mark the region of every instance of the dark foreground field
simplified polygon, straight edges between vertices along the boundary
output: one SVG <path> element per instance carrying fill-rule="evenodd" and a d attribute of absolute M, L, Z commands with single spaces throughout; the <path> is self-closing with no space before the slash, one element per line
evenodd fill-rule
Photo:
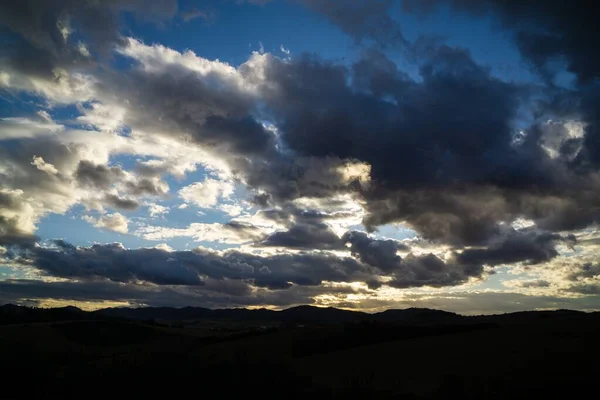
<path fill-rule="evenodd" d="M 218 313 L 196 309 L 181 310 L 155 309 L 143 315 L 130 310 L 85 313 L 75 309 L 64 309 L 52 312 L 4 306 L 0 310 L 0 398 L 143 396 L 184 396 L 194 398 L 237 396 L 271 398 L 332 398 L 353 397 L 413 399 L 596 398 L 600 347 L 600 314 L 567 311 L 511 314 L 487 317 L 462 317 L 454 314 L 420 310 L 395 311 L 374 316 L 305 307 L 284 312 L 224 310 Z"/>

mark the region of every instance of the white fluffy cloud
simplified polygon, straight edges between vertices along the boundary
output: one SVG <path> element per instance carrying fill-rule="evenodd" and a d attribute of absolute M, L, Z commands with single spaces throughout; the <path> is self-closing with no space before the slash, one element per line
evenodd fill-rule
<path fill-rule="evenodd" d="M 234 187 L 232 182 L 228 181 L 221 181 L 209 178 L 208 178 L 201 182 L 197 182 L 183 188 L 179 192 L 179 196 L 185 201 L 189 203 L 193 203 L 202 208 L 209 208 L 213 207 L 222 199 L 228 199 L 233 193 Z"/>
<path fill-rule="evenodd" d="M 156 226 L 144 226 L 138 229 L 135 233 L 147 240 L 160 241 L 180 237 L 185 237 L 193 239 L 195 241 L 212 242 L 232 244 L 240 244 L 258 241 L 265 237 L 266 233 L 258 227 L 249 224 L 235 223 L 222 224 L 218 223 L 193 223 L 185 228 L 179 228 Z"/>
<path fill-rule="evenodd" d="M 218 207 L 219 210 L 233 217 L 238 216 L 244 211 L 243 207 L 238 204 L 220 204 Z"/>
<path fill-rule="evenodd" d="M 128 234 L 128 226 L 129 220 L 123 215 L 119 213 L 114 213 L 112 214 L 103 215 L 97 218 L 87 216 L 81 217 L 86 221 L 98 228 L 104 229 L 115 232 L 123 234 Z"/>
<path fill-rule="evenodd" d="M 148 205 L 148 211 L 151 217 L 155 218 L 166 214 L 169 212 L 169 208 L 155 203 L 151 203 L 149 204 Z"/>
<path fill-rule="evenodd" d="M 33 161 L 30 163 L 35 166 L 41 171 L 43 171 L 49 174 L 54 175 L 58 174 L 58 170 L 52 164 L 48 163 L 46 163 L 42 157 L 33 156 Z"/>

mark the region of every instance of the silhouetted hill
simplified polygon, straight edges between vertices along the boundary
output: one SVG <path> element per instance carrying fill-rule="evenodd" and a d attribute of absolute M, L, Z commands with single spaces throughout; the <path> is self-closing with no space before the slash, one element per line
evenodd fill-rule
<path fill-rule="evenodd" d="M 93 315 L 82 310 L 76 307 L 69 306 L 60 308 L 38 308 L 24 307 L 11 304 L 0 306 L 0 324 L 36 322 L 67 320 L 76 320 L 89 318 L 93 318 Z"/>
<path fill-rule="evenodd" d="M 178 322 L 193 321 L 257 322 L 315 324 L 335 324 L 355 322 L 377 322 L 415 324 L 450 324 L 466 322 L 479 323 L 500 323 L 526 321 L 551 318 L 569 318 L 584 314 L 580 311 L 567 310 L 545 311 L 528 311 L 494 315 L 472 316 L 468 317 L 446 311 L 422 308 L 392 309 L 372 314 L 356 311 L 343 310 L 331 307 L 327 308 L 304 305 L 281 310 L 233 308 L 229 309 L 212 309 L 197 307 L 174 308 L 168 307 L 110 308 L 89 312 L 74 307 L 52 308 L 32 308 L 8 304 L 0 307 L 0 324 L 49 321 L 116 318 L 134 320 L 173 323 Z"/>
<path fill-rule="evenodd" d="M 139 308 L 110 308 L 94 311 L 93 314 L 103 316 L 142 320 L 161 320 L 172 321 L 208 318 L 214 310 L 206 309 L 208 308 L 187 307 L 181 308 L 159 307 L 143 307 Z"/>
<path fill-rule="evenodd" d="M 117 308 L 88 312 L 72 307 L 45 309 L 8 305 L 0 307 L 0 375 L 8 382 L 16 382 L 26 376 L 33 385 L 4 385 L 1 398 L 79 398 L 84 394 L 95 399 L 113 395 L 168 397 L 188 395 L 191 387 L 201 387 L 203 391 L 229 397 L 240 397 L 259 393 L 264 398 L 345 398 L 352 397 L 422 399 L 484 398 L 501 399 L 532 395 L 536 398 L 584 398 L 594 387 L 600 325 L 600 313 L 586 313 L 567 310 L 531 312 L 486 316 L 463 316 L 439 310 L 412 308 L 374 314 L 308 306 L 294 307 L 283 311 L 236 309 L 211 310 L 204 308 Z"/>
<path fill-rule="evenodd" d="M 199 320 L 257 322 L 276 322 L 299 323 L 332 324 L 365 321 L 403 322 L 426 323 L 437 323 L 460 319 L 463 317 L 449 312 L 436 310 L 412 308 L 404 310 L 388 310 L 380 313 L 370 314 L 362 312 L 345 310 L 330 307 L 326 308 L 303 305 L 278 311 L 263 309 L 257 309 L 251 310 L 242 308 L 226 309 L 212 309 L 187 307 L 183 308 L 114 308 L 99 310 L 94 313 L 99 315 L 141 320 L 184 321 Z"/>
<path fill-rule="evenodd" d="M 337 309 L 332 307 L 324 308 L 305 305 L 282 310 L 273 316 L 278 320 L 305 323 L 320 323 L 324 324 L 333 323 L 341 323 L 365 320 L 370 318 L 369 314 L 360 312 Z"/>
<path fill-rule="evenodd" d="M 439 310 L 420 308 L 410 308 L 406 309 L 390 309 L 374 315 L 377 321 L 394 322 L 411 322 L 434 323 L 445 323 L 454 322 L 466 318 L 455 313 Z"/>

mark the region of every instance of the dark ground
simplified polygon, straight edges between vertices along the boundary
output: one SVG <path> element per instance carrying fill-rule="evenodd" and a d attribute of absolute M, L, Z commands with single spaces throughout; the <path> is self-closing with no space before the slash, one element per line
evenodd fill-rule
<path fill-rule="evenodd" d="M 203 309 L 172 310 L 154 309 L 141 312 L 123 310 L 86 313 L 76 309 L 40 310 L 5 306 L 0 309 L 0 398 L 33 398 L 130 396 L 190 396 L 195 398 L 233 396 L 272 398 L 330 398 L 353 397 L 415 399 L 597 398 L 598 361 L 600 354 L 600 313 L 583 313 L 566 311 L 521 313 L 482 317 L 466 317 L 427 310 L 400 310 L 371 316 L 330 309 L 298 308 L 282 312 L 236 310 L 207 311 Z M 185 313 L 188 319 L 164 318 Z"/>

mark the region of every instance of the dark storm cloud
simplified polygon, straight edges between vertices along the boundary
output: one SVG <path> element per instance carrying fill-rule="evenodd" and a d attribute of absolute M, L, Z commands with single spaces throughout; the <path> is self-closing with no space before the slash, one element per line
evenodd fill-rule
<path fill-rule="evenodd" d="M 369 214 L 365 222 L 371 227 L 395 220 L 409 219 L 407 213 L 412 208 L 415 215 L 410 222 L 418 229 L 429 229 L 420 220 L 429 224 L 431 205 L 412 197 L 418 190 L 431 192 L 431 202 L 445 203 L 438 194 L 444 187 L 457 180 L 475 184 L 496 179 L 508 184 L 533 180 L 522 174 L 535 174 L 536 166 L 510 147 L 511 133 L 509 122 L 518 105 L 518 88 L 490 77 L 488 72 L 475 64 L 466 51 L 444 48 L 436 61 L 422 67 L 423 83 L 407 80 L 382 54 L 361 60 L 351 72 L 340 66 L 307 56 L 290 63 L 274 61 L 267 68 L 267 80 L 273 89 L 266 94 L 280 119 L 283 137 L 291 148 L 303 155 L 317 157 L 334 155 L 342 159 L 356 159 L 370 164 L 374 190 L 365 192 Z M 466 204 L 456 218 L 463 220 L 469 210 Z M 478 224 L 494 226 L 496 219 L 490 216 L 490 220 Z M 411 207 L 400 207 L 401 198 L 405 198 Z M 256 187 L 269 175 L 260 174 Z M 348 86 L 349 76 L 359 87 Z M 533 171 L 522 168 L 524 163 L 532 165 Z M 393 96 L 394 102 L 384 100 L 382 96 Z M 443 235 L 431 234 L 431 238 L 439 239 Z M 389 209 L 382 208 L 382 200 Z M 457 236 L 464 232 L 451 232 Z"/>
<path fill-rule="evenodd" d="M 391 274 L 392 280 L 385 284 L 398 288 L 429 286 L 435 287 L 452 286 L 467 282 L 471 278 L 481 277 L 484 268 L 479 264 L 466 264 L 454 258 L 445 261 L 433 254 L 415 255 L 410 253 L 403 258 L 398 255 L 397 251 L 409 251 L 409 247 L 395 240 L 386 240 L 374 239 L 362 232 L 353 231 L 345 234 L 342 239 L 351 245 L 350 250 L 352 254 L 363 262 L 376 268 L 386 274 Z M 382 285 L 380 281 L 372 280 L 366 283 L 374 289 Z"/>
<path fill-rule="evenodd" d="M 260 218 L 265 218 L 285 227 L 287 229 L 275 232 L 256 245 L 261 246 L 274 246 L 301 249 L 337 250 L 344 249 L 346 235 L 341 238 L 335 233 L 329 224 L 334 222 L 338 219 L 352 217 L 352 212 L 326 212 L 322 206 L 331 203 L 338 204 L 334 199 L 325 199 L 318 202 L 315 209 L 304 209 L 292 204 L 286 204 L 283 209 L 278 210 L 272 209 L 261 210 L 255 215 Z"/>
<path fill-rule="evenodd" d="M 286 231 L 275 232 L 258 245 L 265 246 L 275 246 L 299 249 L 314 249 L 331 250 L 343 248 L 343 243 L 339 236 L 335 234 L 327 224 L 318 221 L 311 223 L 296 224 Z"/>
<path fill-rule="evenodd" d="M 198 140 L 202 143 L 210 147 L 219 147 L 225 144 L 229 145 L 228 149 L 236 153 L 243 154 L 259 154 L 269 149 L 273 144 L 273 135 L 265 129 L 262 125 L 249 115 L 238 118 L 230 118 L 212 115 L 207 117 L 201 130 L 198 130 Z"/>
<path fill-rule="evenodd" d="M 257 206 L 262 208 L 266 208 L 269 207 L 270 203 L 271 197 L 268 193 L 260 193 L 262 194 L 257 194 L 252 196 L 249 201 Z"/>
<path fill-rule="evenodd" d="M 104 197 L 103 202 L 111 207 L 127 210 L 133 210 L 137 209 L 140 205 L 138 201 L 134 200 L 135 199 L 122 198 L 113 194 L 108 194 Z"/>
<path fill-rule="evenodd" d="M 121 167 L 117 166 L 110 167 L 103 165 L 98 165 L 86 160 L 81 160 L 78 165 L 74 176 L 80 185 L 96 189 L 107 189 L 113 185 L 116 182 L 124 177 L 124 172 Z"/>
<path fill-rule="evenodd" d="M 597 178 L 588 174 L 594 170 L 578 168 L 565 146 L 568 136 L 554 140 L 561 149 L 558 157 L 551 158 L 541 145 L 548 134 L 538 125 L 527 129 L 524 140 L 516 143 L 514 122 L 520 108 L 530 101 L 531 88 L 499 80 L 472 60 L 468 51 L 430 42 L 425 44 L 428 54 L 420 68 L 421 82 L 411 80 L 381 53 L 372 51 L 350 69 L 310 56 L 303 56 L 290 62 L 270 60 L 265 70 L 268 86 L 264 93 L 277 119 L 285 144 L 302 156 L 320 158 L 333 156 L 343 160 L 358 160 L 370 164 L 372 181 L 369 187 L 347 185 L 364 196 L 367 214 L 363 223 L 370 229 L 394 221 L 406 221 L 427 239 L 437 240 L 456 245 L 481 245 L 500 233 L 499 222 L 510 222 L 520 216 L 532 218 L 542 229 L 553 230 L 582 228 L 597 221 L 600 214 L 592 198 L 599 187 Z M 258 175 L 252 186 L 266 185 L 267 192 L 276 193 L 267 173 Z M 313 193 L 321 198 L 340 189 L 333 184 Z M 590 122 L 597 118 L 594 112 L 588 112 Z M 276 182 L 297 182 L 277 177 Z M 585 142 L 591 139 L 589 127 Z"/>
<path fill-rule="evenodd" d="M 462 263 L 479 265 L 483 264 L 493 266 L 504 264 L 510 264 L 518 262 L 525 262 L 529 264 L 536 264 L 548 261 L 559 255 L 555 247 L 556 242 L 566 242 L 570 244 L 575 244 L 575 237 L 571 235 L 567 237 L 563 237 L 557 234 L 545 233 L 515 233 L 509 235 L 499 243 L 493 244 L 485 249 L 468 249 L 457 255 L 457 260 Z"/>
<path fill-rule="evenodd" d="M 502 194 L 493 188 L 479 188 L 466 186 L 457 188 L 451 187 L 414 190 L 389 190 L 381 189 L 374 193 L 369 194 L 370 200 L 367 204 L 368 213 L 363 222 L 370 229 L 394 220 L 405 221 L 417 230 L 422 237 L 426 239 L 448 243 L 457 246 L 468 244 L 483 244 L 500 232 L 498 221 L 511 218 Z"/>
<path fill-rule="evenodd" d="M 156 249 L 147 249 L 127 250 L 118 244 L 94 245 L 88 248 L 68 246 L 63 243 L 57 243 L 59 250 L 36 248 L 32 255 L 37 267 L 51 274 L 62 277 L 81 278 L 94 278 L 103 277 L 118 282 L 126 282 L 138 280 L 144 280 L 158 284 L 175 284 L 198 285 L 203 284 L 197 273 L 186 265 L 170 260 L 169 253 Z"/>
<path fill-rule="evenodd" d="M 355 192 L 364 185 L 357 180 L 348 181 L 344 176 L 343 169 L 357 160 L 344 160 L 338 157 L 307 157 L 284 155 L 280 154 L 270 158 L 249 160 L 244 158 L 239 158 L 232 163 L 234 169 L 240 177 L 252 188 L 267 192 L 269 196 L 258 199 L 265 204 L 281 204 L 291 200 L 303 197 L 325 198 L 338 194 Z"/>
<path fill-rule="evenodd" d="M 257 286 L 281 289 L 288 288 L 293 284 L 315 286 L 325 280 L 347 282 L 367 276 L 369 270 L 353 259 L 324 254 L 286 254 L 263 257 L 232 251 L 221 254 L 202 250 L 169 252 L 154 248 L 126 249 L 118 244 L 96 245 L 89 247 L 74 247 L 61 243 L 57 249 L 43 248 L 36 248 L 29 255 L 37 267 L 53 275 L 74 278 L 97 278 L 101 277 L 120 282 L 143 280 L 158 284 L 202 285 L 201 275 L 214 279 L 228 279 L 248 281 Z"/>
<path fill-rule="evenodd" d="M 471 278 L 481 277 L 483 273 L 483 269 L 481 265 L 465 265 L 460 263 L 453 259 L 445 261 L 433 254 L 429 254 L 416 256 L 411 253 L 402 260 L 401 268 L 395 269 L 392 281 L 385 283 L 390 286 L 398 288 L 403 288 L 427 286 L 436 287 L 453 286 L 467 282 Z"/>
<path fill-rule="evenodd" d="M 48 78 L 52 78 L 52 69 L 58 66 L 65 67 L 80 65 L 88 62 L 85 58 L 68 39 L 68 33 L 73 30 L 92 46 L 94 50 L 105 54 L 122 41 L 119 32 L 119 13 L 123 11 L 133 11 L 146 18 L 157 20 L 173 17 L 177 10 L 177 2 L 173 0 L 164 0 L 148 2 L 141 0 L 111 0 L 105 1 L 83 0 L 63 0 L 41 1 L 33 0 L 13 1 L 7 0 L 1 2 L 0 24 L 23 38 L 28 44 L 20 43 L 17 48 L 9 44 L 8 49 L 10 55 L 9 64 L 17 71 L 24 69 L 26 73 Z"/>
<path fill-rule="evenodd" d="M 390 45 L 397 46 L 406 44 L 399 25 L 394 19 L 390 17 L 389 12 L 394 5 L 394 0 L 354 0 L 348 1 L 326 0 L 294 0 L 294 1 L 323 16 L 332 24 L 337 26 L 345 33 L 357 41 L 371 40 L 379 45 L 386 46 Z M 262 6 L 275 0 L 237 0 L 238 3 L 248 3 Z"/>
<path fill-rule="evenodd" d="M 473 13 L 477 16 L 489 13 L 499 16 L 505 26 L 517 32 L 516 40 L 522 54 L 534 63 L 538 68 L 543 69 L 548 61 L 555 59 L 566 58 L 568 70 L 578 75 L 582 82 L 590 82 L 600 75 L 600 56 L 596 50 L 600 42 L 595 25 L 598 15 L 592 1 L 579 1 L 571 2 L 560 0 L 539 1 L 533 0 L 514 1 L 502 0 L 403 0 L 404 9 L 424 11 L 438 4 L 450 4 L 456 9 Z"/>
<path fill-rule="evenodd" d="M 512 130 L 510 123 L 519 105 L 519 88 L 490 76 L 488 71 L 474 63 L 467 51 L 441 46 L 435 58 L 421 67 L 422 83 L 407 80 L 404 74 L 388 66 L 382 71 L 380 67 L 386 60 L 381 53 L 377 59 L 362 59 L 351 73 L 342 67 L 306 55 L 291 63 L 274 61 L 267 66 L 267 80 L 273 89 L 267 93 L 271 106 L 280 118 L 283 137 L 291 148 L 304 155 L 322 157 L 334 155 L 343 159 L 355 159 L 370 163 L 372 177 L 390 187 L 396 186 L 405 187 L 441 184 L 457 179 L 470 182 L 497 179 L 507 183 L 514 177 L 521 182 L 536 171 L 524 172 L 516 169 L 528 161 L 511 148 Z M 364 91 L 347 84 L 352 76 L 352 81 L 360 82 Z M 393 102 L 383 97 L 390 96 Z"/>
<path fill-rule="evenodd" d="M 313 253 L 281 254 L 259 256 L 232 250 L 221 253 L 200 249 L 192 251 L 166 251 L 154 248 L 125 249 L 119 244 L 95 245 L 88 247 L 75 247 L 63 241 L 56 241 L 54 247 L 37 247 L 24 250 L 23 259 L 29 260 L 30 264 L 52 275 L 61 277 L 92 280 L 104 278 L 117 282 L 128 282 L 145 281 L 160 285 L 206 285 L 207 279 L 242 281 L 255 286 L 274 290 L 287 289 L 293 286 L 320 286 L 324 281 L 341 282 L 367 282 L 371 288 L 380 286 L 377 276 L 390 273 L 393 278 L 391 285 L 398 287 L 443 286 L 463 283 L 471 277 L 481 276 L 482 267 L 446 262 L 431 254 L 422 256 L 409 255 L 404 259 L 398 261 L 395 266 L 380 264 L 376 257 L 365 258 L 372 266 L 350 257 L 343 257 L 328 253 Z"/>
<path fill-rule="evenodd" d="M 125 183 L 126 187 L 130 194 L 137 196 L 145 195 L 154 196 L 161 196 L 165 195 L 165 184 L 161 181 L 153 179 L 144 178 L 140 178 L 135 181 L 129 181 Z"/>
<path fill-rule="evenodd" d="M 390 272 L 399 267 L 402 258 L 396 253 L 399 251 L 405 251 L 410 249 L 407 246 L 395 240 L 380 240 L 369 237 L 365 232 L 353 231 L 345 233 L 341 240 L 350 244 L 349 250 L 353 255 L 365 263 L 380 269 L 385 272 Z"/>
<path fill-rule="evenodd" d="M 406 43 L 401 31 L 400 27 L 396 21 L 390 17 L 389 12 L 394 3 L 392 0 L 359 0 L 347 1 L 325 0 L 298 0 L 303 4 L 310 9 L 323 15 L 333 24 L 339 26 L 341 30 L 359 42 L 367 39 L 372 40 L 381 45 L 402 45 Z"/>
<path fill-rule="evenodd" d="M 580 91 L 580 96 L 576 99 L 576 103 L 580 108 L 581 119 L 586 122 L 585 133 L 582 150 L 579 157 L 575 161 L 577 165 L 586 168 L 590 168 L 597 171 L 600 167 L 600 81 L 596 80 L 594 84 Z M 565 145 L 565 152 L 570 149 Z"/>
<path fill-rule="evenodd" d="M 554 86 L 553 78 L 557 71 L 551 64 L 564 62 L 568 71 L 576 75 L 579 80 L 575 83 L 576 91 L 564 90 L 554 87 L 554 104 L 541 111 L 549 118 L 581 119 L 587 123 L 584 139 L 571 139 L 565 140 L 561 149 L 563 156 L 572 156 L 574 149 L 584 145 L 573 163 L 578 169 L 597 170 L 600 165 L 599 98 L 600 56 L 596 50 L 600 44 L 600 38 L 594 23 L 598 18 L 597 7 L 590 1 L 569 2 L 560 0 L 540 1 L 531 0 L 519 1 L 497 0 L 430 0 L 424 1 L 406 0 L 402 3 L 407 9 L 425 11 L 439 4 L 451 4 L 455 9 L 478 16 L 490 14 L 500 19 L 504 27 L 515 32 L 515 39 L 523 57 L 530 61 L 542 75 L 547 78 L 550 86 Z"/>

